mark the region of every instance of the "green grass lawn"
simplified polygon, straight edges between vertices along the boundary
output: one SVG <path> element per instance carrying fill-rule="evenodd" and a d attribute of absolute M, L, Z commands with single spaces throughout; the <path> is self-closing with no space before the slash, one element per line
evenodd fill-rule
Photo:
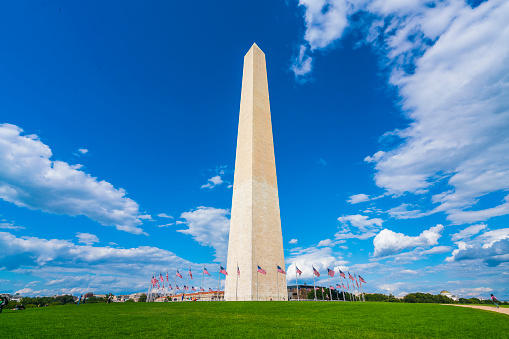
<path fill-rule="evenodd" d="M 163 338 L 170 337 L 217 337 L 221 336 L 239 338 L 261 337 L 292 338 L 320 337 L 343 338 L 507 338 L 509 334 L 509 316 L 493 312 L 459 307 L 433 304 L 380 303 L 308 302 L 180 302 L 176 303 L 128 303 L 69 305 L 27 309 L 23 311 L 4 310 L 0 316 L 1 338 L 68 337 L 93 337 L 110 338 L 118 336 L 149 337 Z"/>

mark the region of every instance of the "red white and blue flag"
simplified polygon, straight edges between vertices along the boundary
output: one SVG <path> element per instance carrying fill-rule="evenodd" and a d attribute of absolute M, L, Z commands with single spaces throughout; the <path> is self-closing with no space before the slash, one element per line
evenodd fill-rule
<path fill-rule="evenodd" d="M 193 285 L 191 290 L 193 291 L 197 291 L 196 290 Z"/>
<path fill-rule="evenodd" d="M 221 265 L 220 268 L 220 273 L 221 273 L 227 276 L 228 274 L 226 270 Z"/>
<path fill-rule="evenodd" d="M 359 280 L 363 283 L 367 283 L 366 282 L 359 274 L 358 278 L 359 276 Z"/>
<path fill-rule="evenodd" d="M 345 284 L 342 284 L 343 289 L 347 289 L 348 288 L 343 285 Z"/>
<path fill-rule="evenodd" d="M 313 265 L 313 274 L 317 276 L 318 277 L 320 277 L 320 274 L 314 267 Z"/>
<path fill-rule="evenodd" d="M 166 281 L 168 282 L 169 281 L 168 270 L 166 276 Z"/>
<path fill-rule="evenodd" d="M 332 286 L 330 286 L 331 291 L 332 290 L 334 290 L 336 289 Z"/>
<path fill-rule="evenodd" d="M 184 285 L 183 289 L 184 287 L 184 290 L 188 290 L 188 286 Z"/>
<path fill-rule="evenodd" d="M 204 292 L 205 290 L 202 288 L 200 288 L 200 291 Z"/>
<path fill-rule="evenodd" d="M 176 276 L 182 278 L 183 278 L 181 274 L 180 274 L 178 270 L 177 269 Z"/>
<path fill-rule="evenodd" d="M 296 273 L 299 274 L 299 277 L 302 273 L 303 272 L 299 269 L 298 268 L 296 265 Z"/>
<path fill-rule="evenodd" d="M 353 282 L 355 280 L 353 276 L 348 272 L 349 280 L 350 278 Z"/>
<path fill-rule="evenodd" d="M 336 287 L 341 289 L 341 285 L 337 284 L 336 283 Z"/>
<path fill-rule="evenodd" d="M 204 267 L 203 273 L 208 275 L 211 276 L 207 269 Z"/>
<path fill-rule="evenodd" d="M 209 288 L 209 292 L 215 292 L 210 288 Z"/>
<path fill-rule="evenodd" d="M 258 269 L 257 272 L 264 274 L 266 274 L 266 271 L 263 269 L 258 265 Z"/>
<path fill-rule="evenodd" d="M 173 290 L 172 286 L 170 283 L 168 286 L 169 289 Z"/>
<path fill-rule="evenodd" d="M 333 270 L 329 270 L 331 269 L 327 268 L 328 275 L 331 277 L 334 277 L 335 271 Z"/>
<path fill-rule="evenodd" d="M 240 269 L 238 265 L 237 267 L 237 272 L 239 278 L 240 276 Z"/>
<path fill-rule="evenodd" d="M 343 273 L 340 269 L 339 272 L 341 277 L 346 279 L 346 277 L 344 273 L 344 271 Z"/>
<path fill-rule="evenodd" d="M 322 288 L 322 293 L 326 292 L 325 291 L 323 287 Z"/>
<path fill-rule="evenodd" d="M 277 265 L 277 272 L 279 273 L 286 274 L 286 273 L 281 267 Z"/>
<path fill-rule="evenodd" d="M 156 280 L 155 276 L 152 276 L 151 281 L 152 286 L 155 287 L 155 286 L 157 282 L 157 278 Z"/>
<path fill-rule="evenodd" d="M 176 285 L 176 290 L 180 290 L 180 289 L 178 285 Z"/>
<path fill-rule="evenodd" d="M 192 280 L 193 278 L 192 273 L 190 267 L 189 270 L 188 275 L 189 275 Z"/>
<path fill-rule="evenodd" d="M 161 273 L 160 274 L 160 278 L 161 282 L 164 282 L 164 279 Z"/>

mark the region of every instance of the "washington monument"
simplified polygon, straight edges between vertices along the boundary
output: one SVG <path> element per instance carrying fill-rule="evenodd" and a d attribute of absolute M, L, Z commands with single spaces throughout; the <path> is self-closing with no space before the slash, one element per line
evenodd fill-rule
<path fill-rule="evenodd" d="M 278 273 L 277 266 L 285 269 L 278 193 L 273 140 L 265 56 L 258 45 L 254 44 L 244 58 L 244 63 L 235 167 L 227 266 L 230 273 L 226 278 L 225 287 L 225 300 L 287 300 L 286 274 Z M 258 266 L 265 270 L 266 274 L 258 273 Z M 236 274 L 239 269 L 240 275 Z"/>

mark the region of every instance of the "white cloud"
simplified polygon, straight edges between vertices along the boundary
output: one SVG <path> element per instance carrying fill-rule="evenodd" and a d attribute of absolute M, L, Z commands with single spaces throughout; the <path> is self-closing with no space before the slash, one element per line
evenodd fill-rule
<path fill-rule="evenodd" d="M 430 3 L 418 0 L 404 1 L 381 0 L 350 2 L 339 0 L 302 0 L 298 3 L 305 8 L 304 17 L 306 28 L 303 44 L 292 68 L 297 76 L 302 76 L 312 71 L 310 61 L 305 68 L 301 67 L 314 51 L 329 48 L 342 36 L 350 19 L 352 31 L 360 26 L 364 34 L 363 43 L 370 44 L 380 58 L 381 64 L 389 74 L 389 83 L 395 86 L 399 93 L 402 110 L 410 122 L 406 128 L 385 133 L 401 140 L 396 148 L 376 152 L 364 160 L 375 165 L 375 183 L 390 194 L 400 195 L 406 192 L 417 194 L 425 193 L 439 181 L 447 181 L 448 190 L 435 194 L 433 202 L 439 205 L 429 213 L 444 212 L 454 224 L 473 223 L 509 213 L 508 198 L 500 206 L 491 206 L 485 209 L 474 209 L 479 198 L 494 192 L 509 190 L 509 133 L 509 105 L 507 99 L 509 95 L 509 43 L 509 29 L 507 25 L 509 14 L 509 3 L 504 0 L 485 1 L 474 8 L 462 0 L 450 0 Z M 412 217 L 419 215 L 407 213 L 399 216 Z"/>
<path fill-rule="evenodd" d="M 171 252 L 157 247 L 143 246 L 135 248 L 119 248 L 82 245 L 77 245 L 68 240 L 48 239 L 43 239 L 35 237 L 17 237 L 7 232 L 0 232 L 0 267 L 13 273 L 42 278 L 38 288 L 28 283 L 25 287 L 30 286 L 32 290 L 25 293 L 33 295 L 51 295 L 57 293 L 69 293 L 78 294 L 90 291 L 98 293 L 111 292 L 115 293 L 136 292 L 145 291 L 151 275 L 155 273 L 164 272 L 169 268 L 171 277 L 176 267 L 186 267 L 190 265 L 193 271 L 199 271 L 203 266 L 183 259 Z M 205 283 L 212 287 L 217 285 L 217 279 L 205 279 Z M 41 289 L 41 284 L 48 287 Z"/>
<path fill-rule="evenodd" d="M 478 259 L 489 266 L 497 266 L 503 263 L 509 262 L 509 228 L 505 228 L 486 232 L 478 236 L 472 240 L 457 241 L 458 248 L 453 251 L 451 257 L 446 258 L 446 262 L 450 262 L 466 260 L 474 260 Z"/>
<path fill-rule="evenodd" d="M 223 183 L 223 181 L 219 175 L 213 177 L 209 179 L 208 178 L 208 183 L 201 186 L 201 188 L 212 188 L 219 185 Z"/>
<path fill-rule="evenodd" d="M 327 246 L 329 247 L 334 245 L 334 244 L 331 239 L 324 239 L 326 240 L 321 240 L 317 245 L 317 247 L 322 247 Z"/>
<path fill-rule="evenodd" d="M 215 261 L 225 261 L 227 255 L 227 251 L 230 221 L 227 216 L 230 214 L 229 210 L 223 209 L 218 209 L 211 207 L 205 207 L 201 206 L 194 210 L 182 213 L 181 218 L 186 219 L 185 223 L 188 227 L 188 229 L 182 230 L 178 230 L 178 232 L 191 235 L 195 241 L 199 242 L 201 245 L 213 247 L 215 251 Z"/>
<path fill-rule="evenodd" d="M 350 215 L 339 217 L 338 220 L 343 224 L 342 229 L 335 234 L 335 239 L 339 240 L 343 239 L 347 239 L 356 238 L 363 240 L 370 238 L 376 235 L 376 231 L 380 229 L 382 225 L 383 220 L 379 218 L 375 218 L 369 219 L 369 216 L 358 215 Z M 359 233 L 352 233 L 349 227 L 354 227 L 358 229 Z"/>
<path fill-rule="evenodd" d="M 295 279 L 296 270 L 295 265 L 303 272 L 301 277 L 299 278 L 304 280 L 313 278 L 313 274 L 312 267 L 314 266 L 322 275 L 326 280 L 326 271 L 327 267 L 331 269 L 340 265 L 345 265 L 349 261 L 345 261 L 340 257 L 334 254 L 331 247 L 322 247 L 320 248 L 314 247 L 302 248 L 295 248 L 290 250 L 290 255 L 285 256 L 286 265 L 287 264 L 291 265 L 287 269 L 287 279 L 289 282 Z"/>
<path fill-rule="evenodd" d="M 488 226 L 485 224 L 479 224 L 477 225 L 473 225 L 466 228 L 457 233 L 451 235 L 451 237 L 452 241 L 456 241 L 461 240 L 465 238 L 469 238 L 474 235 L 478 234 L 478 233 L 483 230 Z"/>
<path fill-rule="evenodd" d="M 168 227 L 174 225 L 174 223 L 167 223 L 169 224 L 158 225 L 157 227 L 161 228 L 166 227 Z"/>
<path fill-rule="evenodd" d="M 159 213 L 157 216 L 161 218 L 168 218 L 172 219 L 174 218 L 170 215 L 168 215 L 164 213 Z"/>
<path fill-rule="evenodd" d="M 354 195 L 350 196 L 347 202 L 351 204 L 356 204 L 361 202 L 365 202 L 370 200 L 368 195 L 364 194 L 356 194 L 358 195 Z"/>
<path fill-rule="evenodd" d="M 34 291 L 30 288 L 24 288 L 22 289 L 21 289 L 15 292 L 17 294 L 19 293 L 21 295 L 25 295 L 30 293 Z"/>
<path fill-rule="evenodd" d="M 124 189 L 116 189 L 109 183 L 105 181 L 99 181 L 94 177 L 80 170 L 81 165 L 71 165 L 65 162 L 50 160 L 52 153 L 49 147 L 43 143 L 34 135 L 21 135 L 23 129 L 10 124 L 0 124 L 0 190 L 0 198 L 21 207 L 57 214 L 66 214 L 72 216 L 83 215 L 105 226 L 114 226 L 119 230 L 137 234 L 144 234 L 143 230 L 138 227 L 142 222 L 143 215 L 139 212 L 139 205 L 134 201 L 125 197 L 126 193 Z"/>
<path fill-rule="evenodd" d="M 89 152 L 88 149 L 80 148 L 78 151 L 83 154 L 85 154 Z"/>
<path fill-rule="evenodd" d="M 387 229 L 382 230 L 373 240 L 374 250 L 374 257 L 381 257 L 395 254 L 409 248 L 434 246 L 438 244 L 438 240 L 441 236 L 441 232 L 443 229 L 443 225 L 438 224 L 437 226 L 432 227 L 428 230 L 423 231 L 419 236 L 413 237 L 405 235 L 401 233 L 397 233 Z"/>
<path fill-rule="evenodd" d="M 80 240 L 77 242 L 82 243 L 83 243 L 87 245 L 92 245 L 95 243 L 99 242 L 99 238 L 96 235 L 88 233 L 83 233 L 77 232 L 76 235 L 76 237 Z"/>
<path fill-rule="evenodd" d="M 289 244 L 297 244 L 298 240 L 296 239 L 291 239 L 289 242 Z"/>
<path fill-rule="evenodd" d="M 16 230 L 25 229 L 25 227 L 21 226 L 17 226 L 12 223 L 4 222 L 0 222 L 0 229 L 11 229 Z"/>

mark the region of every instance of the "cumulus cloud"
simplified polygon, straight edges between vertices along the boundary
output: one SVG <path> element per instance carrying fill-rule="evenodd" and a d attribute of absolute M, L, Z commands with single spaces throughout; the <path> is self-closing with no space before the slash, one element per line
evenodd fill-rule
<path fill-rule="evenodd" d="M 34 295 L 51 295 L 57 293 L 71 293 L 76 294 L 85 293 L 90 291 L 100 293 L 110 292 L 117 293 L 146 291 L 147 284 L 152 274 L 169 270 L 172 276 L 176 267 L 190 267 L 194 270 L 199 271 L 203 264 L 190 262 L 167 250 L 149 246 L 142 246 L 134 248 L 119 248 L 82 245 L 77 245 L 68 240 L 50 239 L 45 239 L 34 237 L 19 237 L 7 232 L 0 232 L 0 269 L 43 279 L 37 279 L 38 283 L 28 284 L 24 287 L 30 286 L 32 290 L 24 293 Z M 217 285 L 217 279 L 205 279 L 205 283 L 212 287 Z"/>
<path fill-rule="evenodd" d="M 105 181 L 100 181 L 81 170 L 82 165 L 71 165 L 62 161 L 51 161 L 52 153 L 49 147 L 43 143 L 34 135 L 22 135 L 23 129 L 10 124 L 0 124 L 0 190 L 0 198 L 21 207 L 57 214 L 64 214 L 72 216 L 83 215 L 105 226 L 114 226 L 119 230 L 137 234 L 144 234 L 143 230 L 139 227 L 146 216 L 140 213 L 138 204 L 129 198 L 125 197 L 126 193 L 124 189 L 116 189 L 109 183 Z"/>
<path fill-rule="evenodd" d="M 213 177 L 209 179 L 208 178 L 208 183 L 201 186 L 201 188 L 212 188 L 216 186 L 221 185 L 223 182 L 224 181 L 220 178 L 222 177 L 218 175 Z"/>
<path fill-rule="evenodd" d="M 80 148 L 78 151 L 83 154 L 85 154 L 89 152 L 88 149 Z"/>
<path fill-rule="evenodd" d="M 83 243 L 87 245 L 92 245 L 95 243 L 99 242 L 99 238 L 96 235 L 88 233 L 82 233 L 78 232 L 77 231 L 76 236 L 79 240 L 78 241 L 79 243 Z"/>
<path fill-rule="evenodd" d="M 489 266 L 497 266 L 503 263 L 509 262 L 509 228 L 505 228 L 486 232 L 471 240 L 458 241 L 457 244 L 458 248 L 453 251 L 451 257 L 445 259 L 449 262 L 467 260 L 474 260 L 478 259 Z"/>
<path fill-rule="evenodd" d="M 302 0 L 298 3 L 303 6 L 306 29 L 303 43 L 292 67 L 297 77 L 312 71 L 311 63 L 306 67 L 294 67 L 310 59 L 314 51 L 329 48 L 343 35 L 348 24 L 354 30 L 361 26 L 363 37 L 361 43 L 369 44 L 380 58 L 381 64 L 389 76 L 389 83 L 399 91 L 401 109 L 411 123 L 405 128 L 386 133 L 401 140 L 396 148 L 378 151 L 372 156 L 366 156 L 365 161 L 375 165 L 375 183 L 390 194 L 399 195 L 408 192 L 415 194 L 427 193 L 438 181 L 446 181 L 448 189 L 434 194 L 432 201 L 437 205 L 430 213 L 444 212 L 454 224 L 472 223 L 486 220 L 492 217 L 509 214 L 508 197 L 501 205 L 484 208 L 475 208 L 480 197 L 509 189 L 509 159 L 505 155 L 509 153 L 509 104 L 509 77 L 509 29 L 506 22 L 509 15 L 509 3 L 504 0 L 491 0 L 474 7 L 462 0 L 431 1 L 399 1 L 379 0 L 351 2 L 336 0 Z M 420 214 L 407 212 L 398 215 L 412 218 Z"/>
<path fill-rule="evenodd" d="M 317 245 L 317 247 L 332 246 L 334 245 L 333 241 L 330 239 L 323 239 L 325 240 L 321 240 Z"/>
<path fill-rule="evenodd" d="M 338 219 L 342 224 L 342 229 L 335 234 L 335 240 L 351 239 L 355 238 L 364 240 L 375 236 L 377 231 L 382 227 L 383 220 L 379 218 L 375 218 L 369 219 L 369 217 L 357 214 L 358 215 L 350 215 L 339 217 Z M 358 232 L 352 232 L 351 227 L 357 228 Z"/>
<path fill-rule="evenodd" d="M 478 234 L 482 230 L 486 229 L 487 225 L 485 224 L 479 224 L 477 225 L 473 225 L 466 228 L 457 233 L 451 235 L 451 237 L 452 241 L 456 241 L 461 240 L 465 238 L 469 238 L 474 235 Z"/>
<path fill-rule="evenodd" d="M 347 202 L 351 204 L 356 204 L 361 202 L 365 202 L 370 200 L 368 195 L 364 194 L 356 194 L 358 195 L 354 195 L 350 196 Z"/>
<path fill-rule="evenodd" d="M 289 242 L 289 244 L 297 244 L 298 240 L 296 239 L 291 239 Z"/>
<path fill-rule="evenodd" d="M 312 246 L 307 248 L 295 248 L 290 250 L 290 255 L 285 256 L 286 263 L 290 265 L 287 269 L 287 279 L 290 283 L 295 277 L 296 271 L 295 265 L 303 272 L 301 278 L 304 280 L 313 278 L 313 274 L 312 267 L 314 266 L 320 273 L 324 273 L 326 276 L 326 271 L 327 267 L 331 269 L 348 264 L 348 261 L 344 261 L 340 256 L 334 253 L 331 247 L 322 247 L 320 248 Z"/>
<path fill-rule="evenodd" d="M 228 217 L 231 211 L 224 209 L 219 209 L 211 207 L 205 207 L 201 206 L 194 210 L 182 213 L 180 218 L 185 219 L 184 224 L 188 226 L 188 229 L 178 230 L 178 232 L 191 235 L 195 241 L 199 242 L 202 245 L 214 248 L 216 261 L 225 261 L 227 255 L 227 251 L 230 221 Z"/>
<path fill-rule="evenodd" d="M 428 230 L 423 231 L 419 236 L 414 237 L 408 236 L 402 233 L 397 233 L 387 229 L 382 230 L 373 240 L 374 250 L 374 257 L 382 257 L 398 253 L 406 249 L 418 247 L 427 247 L 437 245 L 443 229 L 443 225 L 439 224 L 436 226 L 432 227 Z"/>
<path fill-rule="evenodd" d="M 164 213 L 159 213 L 157 216 L 161 218 L 168 218 L 172 219 L 174 218 L 170 215 L 168 215 Z"/>

